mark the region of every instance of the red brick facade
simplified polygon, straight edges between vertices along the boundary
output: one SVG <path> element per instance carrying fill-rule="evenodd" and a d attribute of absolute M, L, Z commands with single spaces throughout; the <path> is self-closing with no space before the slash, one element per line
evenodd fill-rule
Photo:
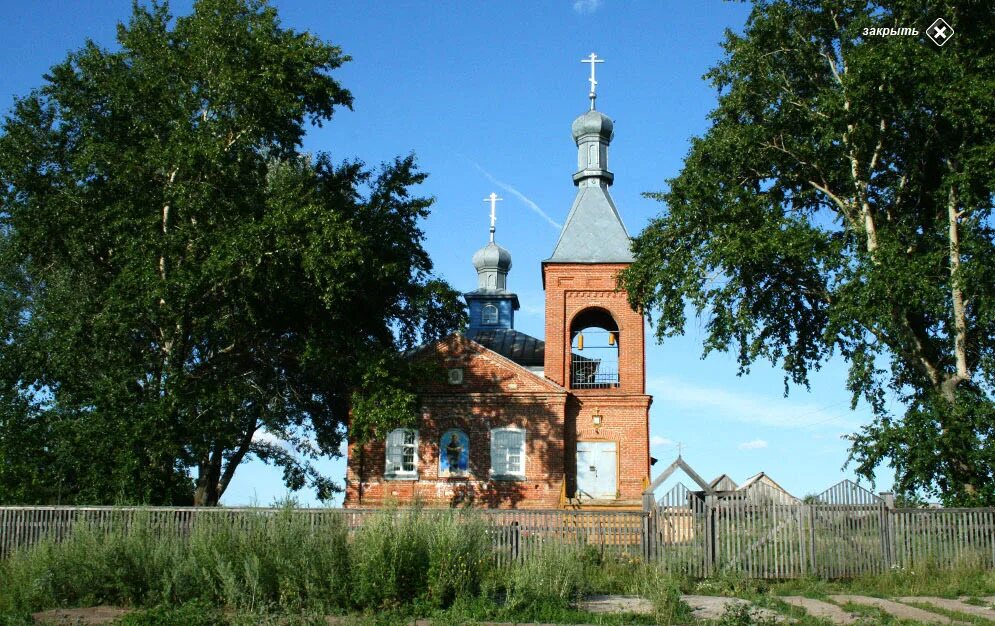
<path fill-rule="evenodd" d="M 454 335 L 424 351 L 422 357 L 439 365 L 440 379 L 420 389 L 421 413 L 418 429 L 416 477 L 385 479 L 385 443 L 379 440 L 362 447 L 349 445 L 345 506 L 374 507 L 389 502 L 408 504 L 418 501 L 430 506 L 452 506 L 467 502 L 491 508 L 542 508 L 608 506 L 637 507 L 650 473 L 648 414 L 651 398 L 645 394 L 643 317 L 629 306 L 624 294 L 615 291 L 615 277 L 625 264 L 545 264 L 543 270 L 546 298 L 546 335 L 544 377 L 462 336 Z M 577 314 L 594 306 L 608 311 L 618 326 L 619 386 L 600 389 L 569 389 L 570 323 Z M 618 495 L 611 501 L 576 501 L 576 443 L 580 441 L 607 441 L 616 442 Z M 526 432 L 525 478 L 510 480 L 491 477 L 491 428 L 518 427 Z M 466 477 L 439 476 L 441 437 L 448 429 L 461 429 L 469 438 L 469 471 Z M 461 370 L 462 381 L 454 384 L 447 379 L 451 370 Z"/>
<path fill-rule="evenodd" d="M 421 417 L 418 428 L 418 462 L 417 479 L 385 479 L 385 445 L 383 441 L 371 442 L 360 451 L 359 446 L 350 445 L 345 506 L 377 506 L 391 501 L 403 504 L 418 501 L 431 506 L 450 506 L 468 502 L 491 508 L 555 508 L 559 506 L 564 484 L 564 426 L 568 394 L 565 390 L 500 355 L 458 335 L 454 335 L 434 346 L 425 357 L 441 366 L 442 379 L 421 389 Z M 525 475 L 523 479 L 491 479 L 490 429 L 510 426 L 525 429 Z M 440 437 L 451 428 L 461 429 L 469 438 L 469 475 L 465 477 L 439 477 Z M 452 385 L 445 376 L 453 369 L 462 370 L 462 383 Z"/>
<path fill-rule="evenodd" d="M 574 493 L 576 441 L 615 441 L 618 449 L 618 499 L 620 504 L 636 505 L 648 481 L 650 469 L 649 438 L 649 407 L 653 398 L 645 394 L 645 366 L 644 321 L 642 315 L 629 306 L 625 293 L 616 290 L 616 278 L 627 264 L 544 263 L 543 280 L 546 294 L 545 323 L 546 331 L 545 376 L 562 386 L 568 386 L 571 354 L 571 322 L 586 309 L 599 308 L 610 313 L 618 328 L 618 386 L 604 389 L 571 389 L 566 418 L 568 438 L 565 443 L 568 496 Z M 595 424 L 595 413 L 600 415 L 600 424 Z"/>

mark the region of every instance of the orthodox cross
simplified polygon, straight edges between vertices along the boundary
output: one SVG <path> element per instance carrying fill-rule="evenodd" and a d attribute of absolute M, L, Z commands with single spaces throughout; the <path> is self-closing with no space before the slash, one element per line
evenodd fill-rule
<path fill-rule="evenodd" d="M 596 53 L 592 52 L 587 59 L 582 59 L 581 62 L 590 64 L 590 68 L 591 72 L 589 80 L 590 86 L 590 91 L 589 96 L 591 104 L 591 111 L 595 109 L 596 90 L 597 82 L 595 76 L 596 63 L 603 63 L 605 59 L 598 59 Z"/>
<path fill-rule="evenodd" d="M 495 227 L 496 219 L 496 202 L 504 200 L 502 198 L 498 197 L 496 193 L 492 192 L 488 197 L 482 201 L 490 203 L 490 243 L 494 242 Z"/>

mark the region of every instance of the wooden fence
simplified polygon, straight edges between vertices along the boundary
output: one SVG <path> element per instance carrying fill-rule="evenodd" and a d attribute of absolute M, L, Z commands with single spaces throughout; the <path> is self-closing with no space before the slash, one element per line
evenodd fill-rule
<path fill-rule="evenodd" d="M 108 533 L 138 524 L 179 537 L 189 536 L 198 523 L 211 522 L 243 527 L 255 520 L 275 517 L 281 509 L 262 508 L 128 507 L 10 506 L 0 508 L 0 559 L 18 550 L 49 540 L 62 541 L 79 528 L 89 528 Z M 592 547 L 600 551 L 619 551 L 641 556 L 646 515 L 639 511 L 481 510 L 473 512 L 484 520 L 498 563 L 527 558 L 548 541 Z M 315 533 L 332 524 L 344 524 L 350 533 L 355 532 L 369 517 L 379 511 L 371 509 L 324 509 L 295 509 L 292 515 L 304 517 Z M 420 509 L 418 514 L 428 516 L 448 514 L 450 509 Z M 398 515 L 409 514 L 411 510 L 397 509 Z"/>
<path fill-rule="evenodd" d="M 767 489 L 749 495 L 726 492 L 707 494 L 678 485 L 647 506 L 645 555 L 669 570 L 703 578 L 721 572 L 737 572 L 752 578 L 792 578 L 809 575 L 825 578 L 842 578 L 883 572 L 891 568 L 914 568 L 928 563 L 941 567 L 953 567 L 961 564 L 995 568 L 995 508 L 956 509 L 896 509 L 877 496 L 851 482 L 843 481 L 818 496 L 814 502 L 803 503 L 785 493 Z"/>
<path fill-rule="evenodd" d="M 840 483 L 809 504 L 771 494 L 765 497 L 741 498 L 703 495 L 678 485 L 646 511 L 485 510 L 476 512 L 483 518 L 499 564 L 529 557 L 545 543 L 556 542 L 591 547 L 599 551 L 621 553 L 655 562 L 665 569 L 701 578 L 728 571 L 756 578 L 790 578 L 808 575 L 836 578 L 917 566 L 929 562 L 944 568 L 964 564 L 995 568 L 995 509 L 896 509 L 852 483 Z M 238 525 L 275 515 L 279 510 L 254 508 L 42 507 L 0 507 L 0 558 L 47 539 L 60 541 L 82 526 L 106 531 L 138 524 L 186 537 L 200 521 L 213 520 Z M 377 511 L 350 509 L 298 509 L 293 514 L 305 517 L 316 533 L 330 523 L 344 524 L 353 532 Z M 424 509 L 421 514 L 434 515 L 445 511 Z"/>

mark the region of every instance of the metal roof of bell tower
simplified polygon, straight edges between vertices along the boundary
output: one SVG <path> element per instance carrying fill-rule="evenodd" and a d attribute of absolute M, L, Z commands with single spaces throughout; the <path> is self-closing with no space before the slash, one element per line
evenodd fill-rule
<path fill-rule="evenodd" d="M 567 217 L 552 255 L 543 262 L 610 263 L 631 263 L 634 259 L 631 252 L 631 240 L 608 190 L 615 177 L 608 169 L 608 148 L 614 133 L 614 122 L 595 108 L 596 95 L 595 64 L 603 62 L 593 53 L 581 62 L 591 63 L 590 109 L 575 119 L 572 125 L 572 134 L 578 149 L 578 170 L 572 177 L 578 189 L 573 205 Z"/>

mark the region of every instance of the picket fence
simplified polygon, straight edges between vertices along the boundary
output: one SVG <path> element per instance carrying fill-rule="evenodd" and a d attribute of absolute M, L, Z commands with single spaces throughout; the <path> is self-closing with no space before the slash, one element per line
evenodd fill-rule
<path fill-rule="evenodd" d="M 736 572 L 751 578 L 785 579 L 806 576 L 841 578 L 928 565 L 944 568 L 962 566 L 995 568 L 995 508 L 895 508 L 878 496 L 849 481 L 841 481 L 809 502 L 802 502 L 780 490 L 760 487 L 749 493 L 721 492 L 708 495 L 679 484 L 647 507 L 647 535 L 643 543 L 645 558 L 662 563 L 668 570 L 704 578 L 722 572 Z"/>
<path fill-rule="evenodd" d="M 721 497 L 693 492 L 680 483 L 644 511 L 486 510 L 477 512 L 485 521 L 498 564 L 529 558 L 547 542 L 567 543 L 654 562 L 667 570 L 700 578 L 730 571 L 754 578 L 789 578 L 808 576 L 838 578 L 931 564 L 940 567 L 967 565 L 995 568 L 995 508 L 913 509 L 895 508 L 869 492 L 845 480 L 808 504 L 773 494 L 758 498 Z M 80 507 L 34 506 L 30 507 L 0 507 L 0 559 L 45 540 L 62 541 L 77 528 L 88 527 L 106 531 L 141 524 L 184 537 L 199 523 L 210 520 L 238 526 L 260 517 L 273 517 L 279 510 L 255 508 Z M 378 511 L 358 509 L 297 509 L 292 514 L 306 517 L 315 533 L 330 524 L 345 524 L 352 532 Z M 435 515 L 444 511 L 424 509 L 418 514 Z"/>
<path fill-rule="evenodd" d="M 275 518 L 283 509 L 246 507 L 241 508 L 68 506 L 1 506 L 0 511 L 0 559 L 47 540 L 62 541 L 79 528 L 97 529 L 106 533 L 140 524 L 180 538 L 189 536 L 198 523 L 243 527 L 260 518 Z M 477 510 L 472 513 L 483 518 L 498 564 L 531 557 L 544 543 L 553 542 L 591 547 L 599 551 L 622 551 L 637 557 L 641 555 L 646 516 L 639 511 L 517 510 Z M 347 509 L 318 508 L 292 510 L 293 515 L 303 517 L 315 533 L 334 524 L 344 524 L 350 533 L 355 532 L 370 516 L 383 512 L 376 509 Z M 417 514 L 427 516 L 451 514 L 449 509 L 418 509 Z M 395 509 L 398 515 L 410 514 L 412 509 Z"/>

